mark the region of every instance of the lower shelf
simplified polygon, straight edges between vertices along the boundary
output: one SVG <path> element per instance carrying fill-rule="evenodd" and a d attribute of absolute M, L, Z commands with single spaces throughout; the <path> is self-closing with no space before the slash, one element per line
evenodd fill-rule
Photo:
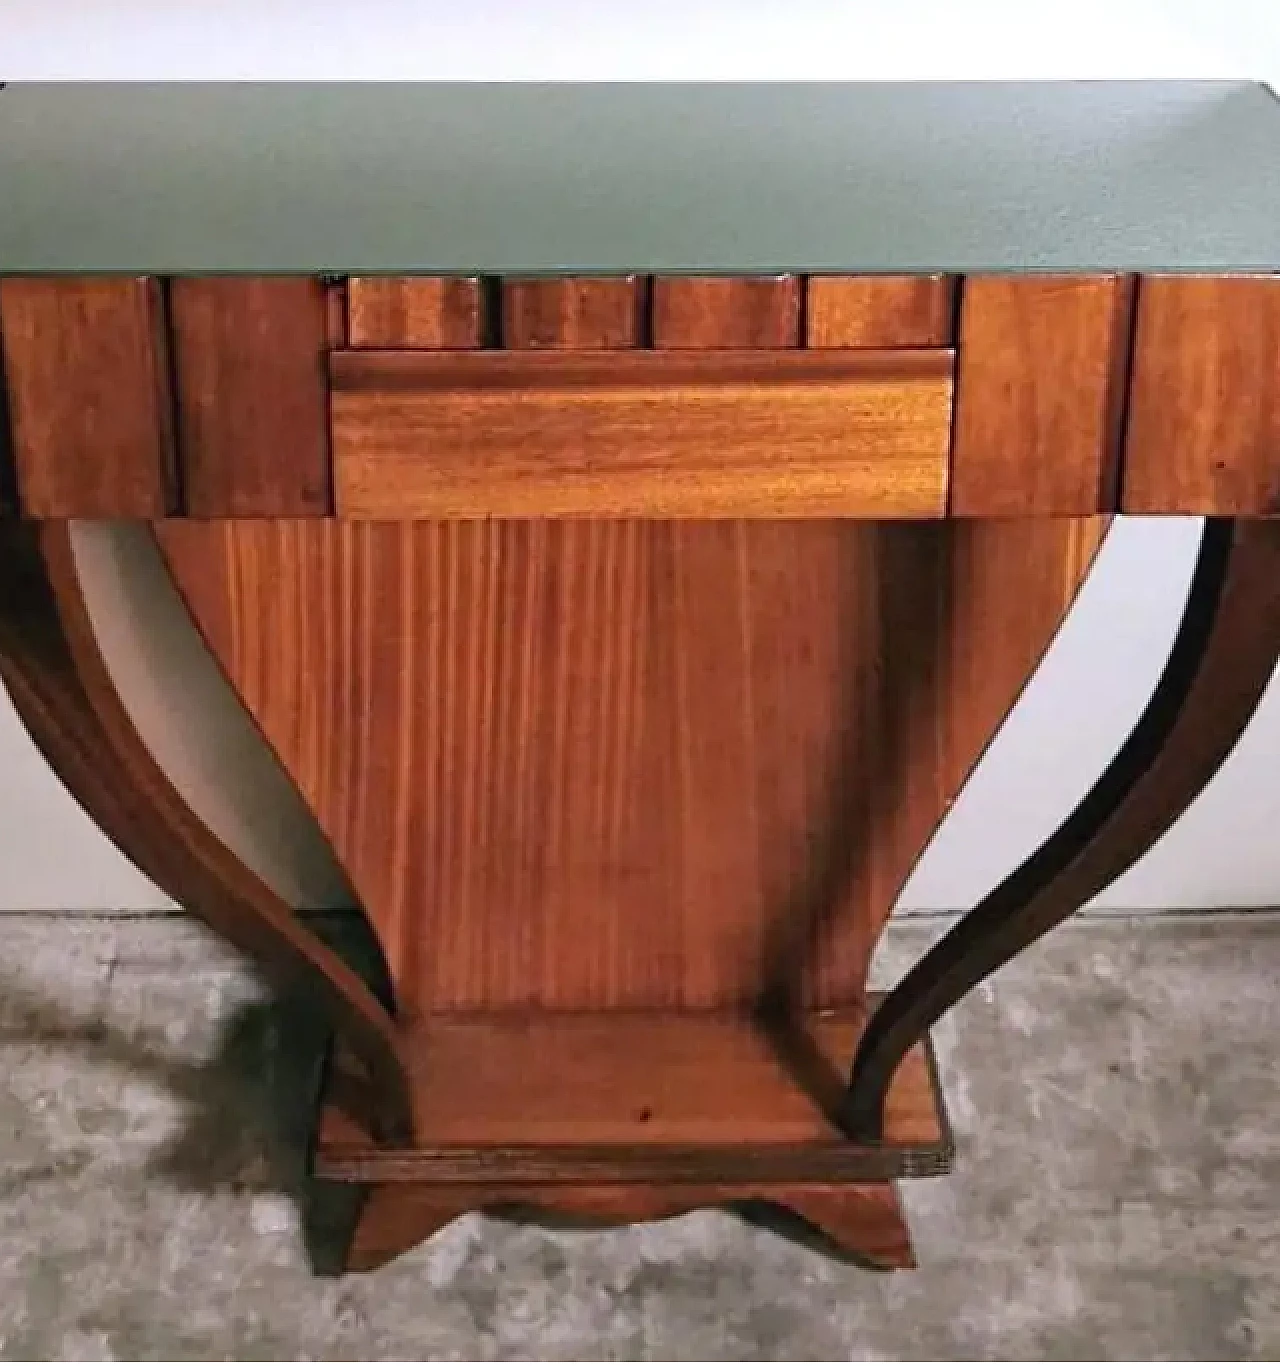
<path fill-rule="evenodd" d="M 950 1169 L 954 1151 L 929 1047 L 914 1049 L 901 1067 L 889 1095 L 884 1141 L 873 1144 L 851 1142 L 830 1120 L 866 1017 L 862 1009 L 815 1012 L 785 1038 L 777 1038 L 747 1015 L 664 1012 L 643 1013 L 439 1015 L 420 1020 L 409 1035 L 415 1138 L 413 1146 L 381 1147 L 362 1125 L 342 1068 L 331 1068 L 324 1092 L 314 1162 L 316 1176 L 343 1182 L 532 1183 L 864 1182 L 940 1174 Z"/>

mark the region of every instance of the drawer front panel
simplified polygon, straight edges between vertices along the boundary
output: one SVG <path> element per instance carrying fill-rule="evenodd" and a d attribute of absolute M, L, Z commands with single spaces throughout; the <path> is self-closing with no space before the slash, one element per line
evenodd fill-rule
<path fill-rule="evenodd" d="M 1053 517 L 1115 512 L 1274 515 L 1279 507 L 1280 276 L 1093 275 L 699 276 L 97 278 L 77 275 L 0 279 L 0 517 L 413 517 L 646 515 L 656 517 Z"/>
<path fill-rule="evenodd" d="M 885 352 L 501 353 L 338 352 L 330 360 L 335 499 L 338 516 L 365 518 L 481 516 L 775 516 L 940 517 L 945 511 L 954 360 L 948 351 Z"/>

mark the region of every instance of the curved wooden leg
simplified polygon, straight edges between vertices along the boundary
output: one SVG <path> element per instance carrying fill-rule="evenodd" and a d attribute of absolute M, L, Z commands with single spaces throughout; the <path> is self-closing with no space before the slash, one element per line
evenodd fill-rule
<path fill-rule="evenodd" d="M 10 524 L 0 527 L 0 677 L 32 738 L 70 792 L 114 843 L 163 890 L 272 973 L 312 986 L 368 1071 L 378 1103 L 373 1118 L 383 1133 L 402 1135 L 408 1131 L 407 1085 L 394 1020 L 360 976 L 297 919 L 291 908 L 236 859 L 191 810 L 154 759 L 131 722 L 99 650 L 78 577 L 67 523 L 51 522 L 38 525 Z"/>
<path fill-rule="evenodd" d="M 468 1199 L 467 1192 L 455 1193 L 448 1188 L 404 1187 L 386 1185 L 370 1187 L 362 1192 L 357 1216 L 339 1267 L 320 1266 L 316 1269 L 360 1272 L 375 1270 L 415 1247 L 476 1206 Z"/>
<path fill-rule="evenodd" d="M 1273 672 L 1280 649 L 1280 523 L 1208 519 L 1185 611 L 1167 665 L 1140 720 L 1102 777 L 1054 835 L 941 940 L 886 998 L 872 1019 L 858 1049 L 841 1121 L 852 1136 L 879 1137 L 889 1083 L 901 1060 L 928 1028 L 970 989 L 1109 885 L 1161 837 L 1213 777 L 1242 734 Z"/>
<path fill-rule="evenodd" d="M 858 1185 L 797 1187 L 772 1197 L 775 1204 L 791 1212 L 816 1230 L 842 1253 L 880 1271 L 915 1269 L 917 1262 L 895 1185 L 888 1183 Z"/>
<path fill-rule="evenodd" d="M 509 1211 L 605 1227 L 661 1220 L 712 1206 L 775 1206 L 816 1230 L 838 1252 L 877 1269 L 909 1269 L 916 1263 L 895 1186 L 887 1182 L 859 1184 L 713 1185 L 648 1186 L 621 1184 L 539 1186 L 391 1184 L 330 1189 L 327 1196 L 347 1199 L 346 1227 L 338 1229 L 324 1260 L 316 1259 L 317 1271 L 373 1271 L 434 1235 L 462 1214 L 475 1210 Z"/>

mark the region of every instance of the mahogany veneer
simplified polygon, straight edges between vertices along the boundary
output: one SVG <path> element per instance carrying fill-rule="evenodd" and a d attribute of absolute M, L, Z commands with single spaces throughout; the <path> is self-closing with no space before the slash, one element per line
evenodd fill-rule
<path fill-rule="evenodd" d="M 1034 242 L 1035 269 L 992 270 L 971 245 L 973 191 L 947 159 L 953 121 L 999 92 L 0 91 L 0 111 L 57 107 L 66 118 L 0 119 L 0 165 L 19 184 L 0 209 L 0 677 L 37 744 L 100 826 L 167 891 L 274 972 L 318 993 L 334 1031 L 317 1109 L 317 1190 L 346 1198 L 351 1220 L 342 1263 L 369 1270 L 472 1207 L 625 1222 L 726 1202 L 786 1205 L 844 1250 L 881 1267 L 914 1261 L 894 1183 L 948 1170 L 953 1156 L 928 1028 L 979 981 L 1104 888 L 1168 829 L 1231 753 L 1280 653 L 1280 262 L 1263 171 L 1238 188 L 1257 221 L 1273 226 L 1226 260 L 1200 274 L 1169 272 L 1123 243 L 1167 238 L 1134 233 L 1123 187 L 1113 176 L 1090 211 L 1105 230 L 1087 268 L 1067 268 L 1058 238 L 1073 223 L 1058 210 L 1017 219 Z M 900 889 L 1060 626 L 1114 515 L 1199 513 L 1208 517 L 1182 623 L 1156 690 L 1130 737 L 1062 826 L 881 999 L 867 990 L 872 954 Z M 71 519 L 136 519 L 156 545 L 201 639 L 331 846 L 378 947 L 373 967 L 347 961 L 233 855 L 187 804 L 137 732 L 85 605 Z M 921 147 L 941 146 L 937 229 L 963 244 L 904 267 L 929 224 L 901 214 L 895 239 L 866 257 L 867 201 L 891 206 L 907 174 L 847 143 L 863 125 L 902 131 L 902 100 L 921 100 Z M 102 146 L 131 170 L 116 194 L 76 216 L 76 188 L 41 169 L 78 163 L 81 145 Z M 1053 156 L 1010 160 L 1003 202 L 1044 206 Z M 1063 144 L 1080 121 L 1055 122 L 1058 97 L 1022 92 L 1040 151 Z M 1252 90 L 1216 114 L 1235 150 L 1271 110 Z M 559 120 L 568 100 L 585 135 L 563 161 L 528 119 Z M 284 157 L 287 130 L 310 108 L 328 130 L 322 151 Z M 243 203 L 220 201 L 211 239 L 206 185 L 258 184 Z M 1226 259 L 1234 233 L 1210 214 L 1194 238 Z M 637 177 L 666 197 L 647 218 Z M 781 147 L 813 162 L 801 185 Z"/>

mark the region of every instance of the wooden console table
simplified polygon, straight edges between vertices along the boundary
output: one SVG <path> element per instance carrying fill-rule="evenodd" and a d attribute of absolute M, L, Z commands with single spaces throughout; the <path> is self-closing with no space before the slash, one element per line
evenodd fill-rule
<path fill-rule="evenodd" d="M 318 1179 L 359 1196 L 346 1266 L 374 1267 L 469 1208 L 514 1205 L 621 1222 L 750 1198 L 787 1205 L 850 1252 L 887 1267 L 912 1262 L 893 1182 L 947 1171 L 954 1155 L 926 1032 L 966 991 L 1128 869 L 1206 785 L 1249 721 L 1280 648 L 1280 396 L 1280 178 L 1280 105 L 1256 85 L 1129 86 L 9 87 L 0 91 L 0 395 L 0 673 L 33 738 L 98 825 L 160 886 L 271 970 L 312 984 L 335 1031 L 313 1158 Z M 867 999 L 867 964 L 900 887 L 1062 621 L 1114 513 L 1206 515 L 1185 614 L 1159 684 L 1123 748 L 1062 827 L 880 1000 Z M 358 972 L 214 836 L 137 732 L 99 645 L 70 538 L 72 519 L 131 519 L 147 526 L 204 642 L 331 845 L 381 949 L 376 972 Z"/>

